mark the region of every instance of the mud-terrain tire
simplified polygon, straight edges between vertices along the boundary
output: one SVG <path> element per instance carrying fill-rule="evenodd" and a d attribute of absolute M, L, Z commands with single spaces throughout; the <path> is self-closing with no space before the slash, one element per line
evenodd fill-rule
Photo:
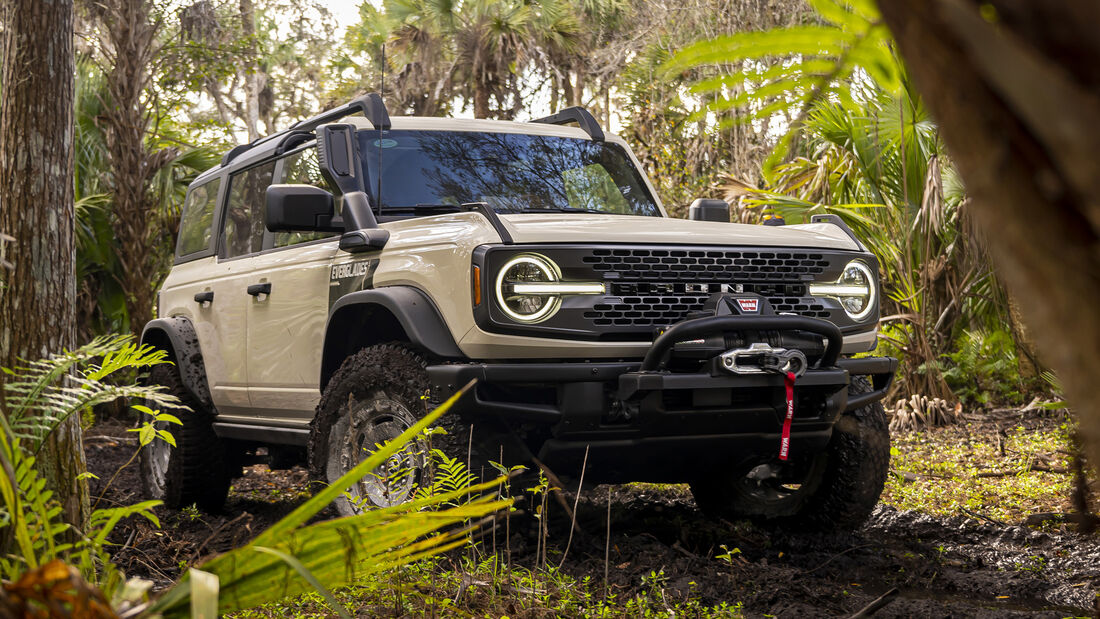
<path fill-rule="evenodd" d="M 883 489 L 888 472 L 890 453 L 890 438 L 886 416 L 882 405 L 877 402 L 842 415 L 835 424 L 832 436 L 826 450 L 816 458 L 808 474 L 797 489 L 764 488 L 745 479 L 711 478 L 692 483 L 691 488 L 697 504 L 704 512 L 732 519 L 750 519 L 762 524 L 794 529 L 831 530 L 851 530 L 859 527 L 868 517 L 877 503 Z M 853 377 L 849 389 L 849 396 L 869 392 L 873 387 L 865 377 Z"/>
<path fill-rule="evenodd" d="M 427 411 L 425 396 L 429 388 L 425 358 L 401 342 L 368 346 L 346 359 L 327 384 L 312 422 L 308 451 L 310 476 L 316 487 L 323 487 L 333 482 L 365 458 L 372 446 L 394 438 L 421 418 Z M 384 476 L 370 474 L 348 490 L 355 502 L 342 495 L 333 503 L 340 516 L 359 514 L 357 503 L 366 508 L 397 504 L 411 499 L 417 488 L 431 483 L 433 471 L 429 449 L 437 449 L 463 463 L 467 462 L 467 433 L 455 415 L 447 414 L 438 423 L 448 434 L 432 436 L 430 445 L 424 440 L 416 440 L 389 460 L 387 472 L 394 471 L 396 481 Z M 481 467 L 471 462 L 472 473 L 476 476 Z M 481 458 L 475 445 L 473 460 L 479 462 Z"/>
<path fill-rule="evenodd" d="M 176 364 L 159 364 L 150 369 L 148 384 L 165 386 L 167 393 L 177 397 L 188 409 L 168 411 L 180 419 L 182 426 L 160 422 L 157 427 L 169 431 L 177 442 L 174 448 L 159 438 L 140 450 L 139 458 L 143 492 L 146 498 L 160 500 L 169 508 L 177 509 L 194 504 L 206 512 L 219 512 L 227 499 L 231 478 L 226 463 L 225 447 L 213 430 L 214 413 L 195 399 L 183 384 Z"/>

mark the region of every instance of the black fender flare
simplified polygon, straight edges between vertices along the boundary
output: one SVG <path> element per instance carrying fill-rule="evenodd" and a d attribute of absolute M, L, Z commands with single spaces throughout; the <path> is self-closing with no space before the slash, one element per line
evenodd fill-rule
<path fill-rule="evenodd" d="M 325 329 L 320 386 L 323 391 L 328 378 L 335 372 L 342 360 L 335 360 L 335 352 L 344 348 L 349 338 L 348 325 L 342 324 L 349 312 L 370 307 L 382 308 L 394 316 L 411 344 L 424 350 L 436 357 L 447 359 L 464 359 L 465 355 L 459 348 L 442 315 L 430 297 L 419 289 L 409 286 L 387 286 L 347 294 L 336 301 L 331 308 Z M 378 342 L 389 341 L 383 337 Z"/>
<path fill-rule="evenodd" d="M 170 343 L 182 382 L 200 404 L 212 410 L 213 406 L 207 379 L 203 357 L 197 333 L 191 320 L 181 315 L 153 320 L 146 324 L 141 336 L 141 343 L 156 346 L 158 337 L 165 337 Z"/>

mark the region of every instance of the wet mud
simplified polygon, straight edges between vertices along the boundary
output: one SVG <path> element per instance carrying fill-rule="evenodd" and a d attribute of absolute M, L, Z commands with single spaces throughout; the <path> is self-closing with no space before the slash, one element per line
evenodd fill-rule
<path fill-rule="evenodd" d="M 634 485 L 581 488 L 573 539 L 561 569 L 568 574 L 602 583 L 606 568 L 610 590 L 620 596 L 634 595 L 652 572 L 663 573 L 660 583 L 669 599 L 699 598 L 707 605 L 742 602 L 746 616 L 848 617 L 894 589 L 898 592 L 873 615 L 877 617 L 1041 617 L 1096 616 L 1100 574 L 1100 538 L 1070 531 L 1046 532 L 1019 526 L 1004 526 L 962 517 L 941 518 L 879 505 L 863 529 L 844 534 L 795 534 L 713 519 L 697 511 L 687 487 Z M 112 536 L 114 560 L 128 576 L 142 576 L 165 588 L 190 565 L 244 543 L 301 503 L 307 494 L 307 472 L 302 468 L 275 472 L 257 464 L 236 480 L 225 508 L 221 514 L 157 509 L 162 528 L 136 518 L 120 524 Z M 105 483 L 136 449 L 122 426 L 97 426 L 86 445 L 89 467 L 100 479 L 92 481 L 92 501 L 103 492 L 101 506 L 133 503 L 141 498 L 136 465 L 126 468 L 103 494 Z M 540 535 L 535 520 L 517 515 L 507 545 L 515 563 L 533 566 Z M 550 564 L 560 563 L 573 524 L 562 507 L 551 500 L 546 540 Z M 503 536 L 498 534 L 498 552 L 505 551 Z"/>

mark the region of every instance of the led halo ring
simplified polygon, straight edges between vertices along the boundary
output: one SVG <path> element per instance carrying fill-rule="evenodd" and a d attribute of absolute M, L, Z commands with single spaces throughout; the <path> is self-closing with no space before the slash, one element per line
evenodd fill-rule
<path fill-rule="evenodd" d="M 495 294 L 500 309 L 510 318 L 518 322 L 529 323 L 535 323 L 547 319 L 557 311 L 561 302 L 560 296 L 552 294 L 544 295 L 529 295 L 533 296 L 546 296 L 547 300 L 543 306 L 535 312 L 530 314 L 521 314 L 513 311 L 505 300 L 503 292 L 504 279 L 510 269 L 519 264 L 530 264 L 542 272 L 546 279 L 544 283 L 552 283 L 557 282 L 562 278 L 556 264 L 544 257 L 536 254 L 521 254 L 511 259 L 502 266 L 496 279 Z"/>
<path fill-rule="evenodd" d="M 810 295 L 830 297 L 839 300 L 841 307 L 850 318 L 857 321 L 865 319 L 875 307 L 877 292 L 877 284 L 872 270 L 862 260 L 853 260 L 844 267 L 840 276 L 835 283 L 821 284 L 810 284 L 809 289 Z M 847 297 L 860 297 L 865 299 L 863 310 L 853 314 L 844 304 L 843 299 Z M 844 283 L 845 275 L 849 269 L 855 269 L 861 273 L 866 281 L 866 285 Z"/>

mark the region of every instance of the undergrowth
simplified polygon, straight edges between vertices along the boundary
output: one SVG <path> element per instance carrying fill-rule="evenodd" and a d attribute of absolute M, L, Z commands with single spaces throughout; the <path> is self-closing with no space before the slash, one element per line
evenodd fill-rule
<path fill-rule="evenodd" d="M 982 517 L 1009 524 L 1018 524 L 1032 514 L 1044 512 L 1067 513 L 1073 484 L 1070 462 L 1070 425 L 1052 422 L 1036 429 L 1019 425 L 1000 431 L 969 424 L 894 436 L 890 474 L 881 501 L 900 509 L 911 509 L 936 515 Z"/>
<path fill-rule="evenodd" d="M 606 596 L 602 580 L 592 576 L 576 578 L 552 567 L 536 571 L 514 566 L 511 570 L 492 557 L 478 562 L 466 556 L 458 559 L 436 557 L 390 572 L 386 577 L 333 591 L 337 599 L 357 616 L 424 617 L 519 617 L 647 618 L 688 617 L 722 619 L 743 617 L 741 604 L 722 602 L 712 605 L 703 603 L 693 589 L 685 595 L 670 591 L 666 574 L 662 571 L 651 572 L 642 578 L 634 592 L 627 594 L 612 589 Z M 328 617 L 327 605 L 319 595 L 312 593 L 293 599 L 241 611 L 233 616 L 243 619 L 286 617 Z"/>

